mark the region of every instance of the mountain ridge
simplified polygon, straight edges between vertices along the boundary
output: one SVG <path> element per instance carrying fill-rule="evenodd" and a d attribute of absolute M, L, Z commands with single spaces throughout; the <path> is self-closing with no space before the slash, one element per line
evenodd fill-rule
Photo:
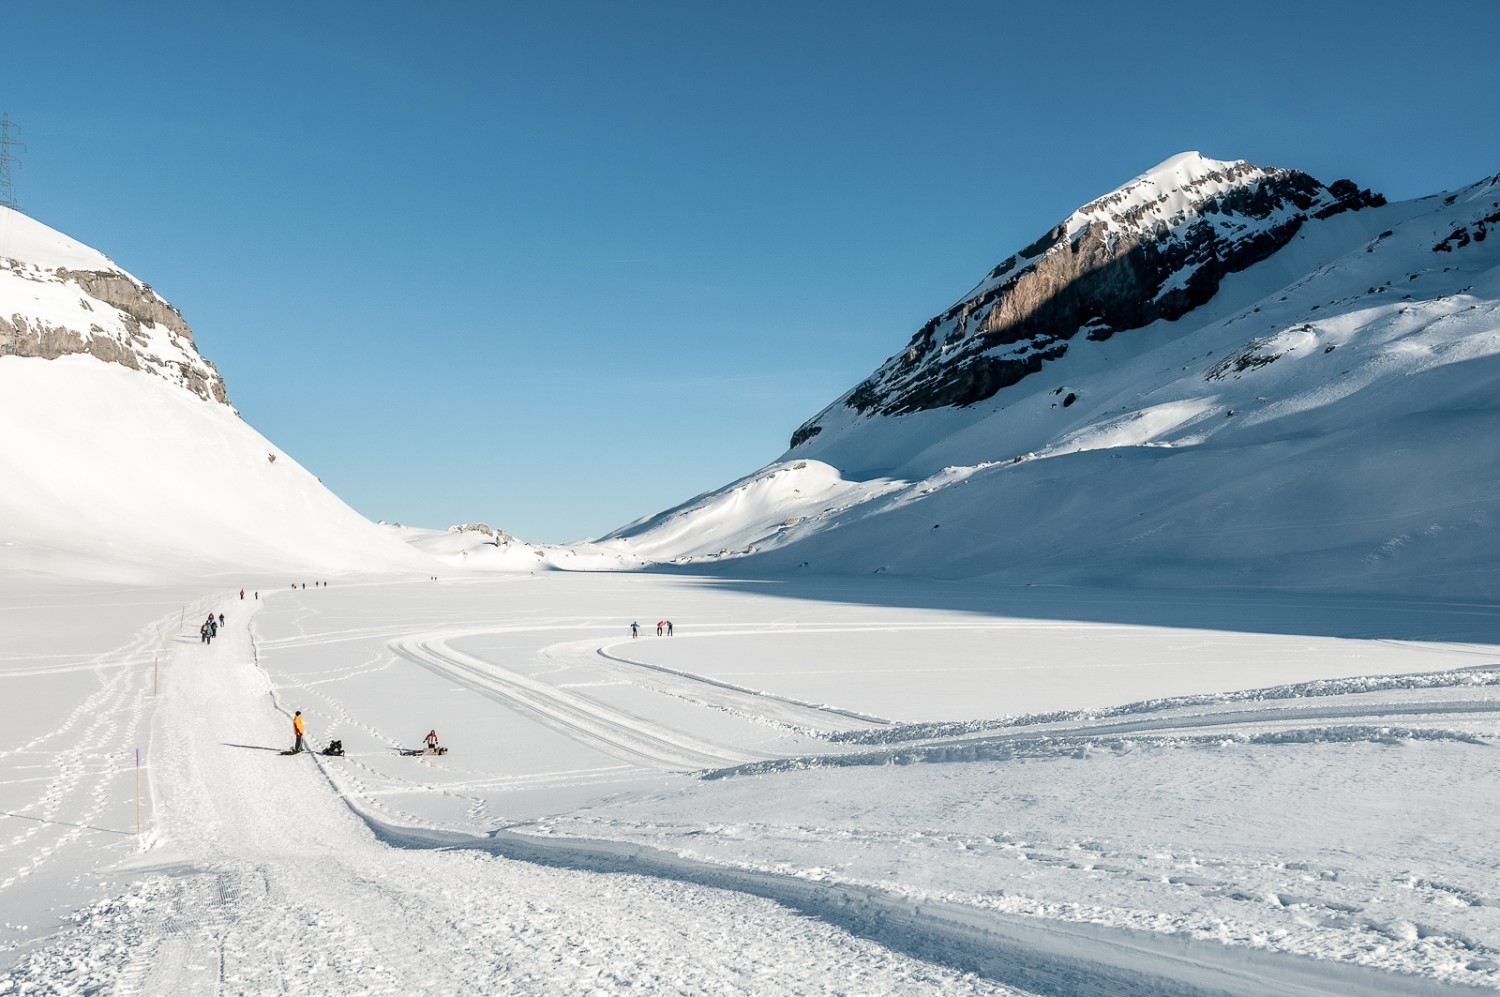
<path fill-rule="evenodd" d="M 1500 502 L 1490 484 L 1500 472 L 1500 331 L 1500 240 L 1477 238 L 1500 217 L 1500 175 L 1451 193 L 1306 217 L 1280 249 L 1240 270 L 1223 273 L 1211 298 L 1173 320 L 1159 318 L 1119 336 L 1074 335 L 1066 352 L 979 402 L 894 412 L 850 407 L 848 391 L 815 417 L 822 431 L 803 438 L 767 467 L 612 533 L 600 544 L 691 571 L 750 573 L 898 573 L 1023 584 L 1211 585 L 1500 596 L 1500 575 L 1484 552 L 1500 540 Z"/>

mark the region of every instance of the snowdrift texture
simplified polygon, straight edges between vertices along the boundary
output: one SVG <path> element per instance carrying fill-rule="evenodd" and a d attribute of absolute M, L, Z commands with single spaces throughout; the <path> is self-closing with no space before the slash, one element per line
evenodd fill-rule
<path fill-rule="evenodd" d="M 119 578 L 180 577 L 234 569 L 349 571 L 428 570 L 432 561 L 357 515 L 308 472 L 245 424 L 228 404 L 224 385 L 213 365 L 198 354 L 190 331 L 177 311 L 108 258 L 17 212 L 0 207 L 0 422 L 10 428 L 0 449 L 0 569 Z"/>
<path fill-rule="evenodd" d="M 1344 180 L 1325 187 L 1302 174 L 1210 160 L 1193 153 L 1177 156 L 1071 215 L 1044 238 L 994 269 L 973 291 L 922 328 L 901 353 L 801 427 L 781 460 L 739 481 L 613 533 L 603 542 L 642 557 L 703 567 L 733 557 L 736 571 L 891 572 L 1014 582 L 1326 587 L 1352 591 L 1500 595 L 1500 575 L 1492 561 L 1500 519 L 1497 389 L 1500 385 L 1500 241 L 1485 238 L 1500 219 L 1500 175 L 1453 193 L 1393 204 Z"/>

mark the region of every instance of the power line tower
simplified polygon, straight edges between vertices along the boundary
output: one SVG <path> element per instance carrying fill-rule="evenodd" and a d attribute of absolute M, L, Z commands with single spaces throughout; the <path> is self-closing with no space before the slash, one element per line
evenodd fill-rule
<path fill-rule="evenodd" d="M 24 151 L 25 145 L 12 137 L 12 130 L 18 131 L 18 127 L 8 118 L 8 114 L 0 114 L 0 205 L 17 211 L 21 210 L 16 197 L 11 168 L 13 163 L 19 162 L 18 158 L 11 153 L 12 148 L 18 148 Z"/>

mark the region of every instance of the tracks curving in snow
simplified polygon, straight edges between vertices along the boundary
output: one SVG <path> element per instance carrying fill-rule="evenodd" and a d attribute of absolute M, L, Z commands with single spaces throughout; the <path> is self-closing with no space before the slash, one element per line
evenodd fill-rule
<path fill-rule="evenodd" d="M 537 680 L 455 649 L 447 643 L 459 634 L 444 632 L 394 639 L 387 645 L 401 657 L 439 674 L 484 697 L 526 714 L 541 724 L 614 755 L 646 766 L 674 771 L 695 771 L 757 760 L 763 756 L 680 732 L 572 691 Z"/>

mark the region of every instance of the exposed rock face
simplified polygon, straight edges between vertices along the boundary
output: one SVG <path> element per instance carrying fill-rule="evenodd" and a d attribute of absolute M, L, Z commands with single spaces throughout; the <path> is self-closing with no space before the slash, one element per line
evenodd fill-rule
<path fill-rule="evenodd" d="M 1224 277 L 1275 254 L 1310 219 L 1385 203 L 1384 198 L 1343 179 L 1327 187 L 1299 171 L 1260 168 L 1245 162 L 1222 163 L 1191 153 L 1175 157 L 1116 191 L 1080 209 L 1026 249 L 1001 263 L 969 295 L 927 322 L 901 351 L 840 400 L 856 411 L 896 415 L 941 407 L 972 405 L 1042 369 L 1044 362 L 1063 356 L 1078 333 L 1099 341 L 1158 320 L 1174 320 L 1212 299 Z M 790 446 L 797 447 L 822 431 L 817 416 L 795 431 Z"/>
<path fill-rule="evenodd" d="M 161 376 L 208 400 L 229 404 L 223 382 L 213 364 L 198 354 L 192 333 L 177 309 L 123 271 L 50 268 L 17 259 L 0 257 L 0 355 L 49 358 L 88 353 L 102 361 Z"/>

